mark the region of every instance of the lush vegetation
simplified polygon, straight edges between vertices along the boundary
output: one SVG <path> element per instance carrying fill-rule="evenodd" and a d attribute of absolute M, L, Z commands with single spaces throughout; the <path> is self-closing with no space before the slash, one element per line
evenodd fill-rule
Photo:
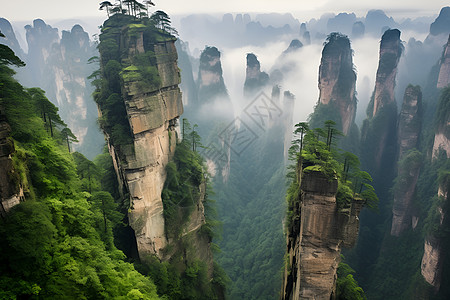
<path fill-rule="evenodd" d="M 92 176 L 81 174 L 89 168 L 88 175 L 95 167 L 82 167 L 83 163 L 90 164 L 79 154 L 71 155 L 68 151 L 65 138 L 63 134 L 64 127 L 57 114 L 57 109 L 49 103 L 40 89 L 26 89 L 11 77 L 14 73 L 9 64 L 19 66 L 24 64 L 7 48 L 0 46 L 0 106 L 4 112 L 3 119 L 11 125 L 11 140 L 15 148 L 12 158 L 17 183 L 23 187 L 25 201 L 16 206 L 1 220 L 0 233 L 0 298 L 5 299 L 27 298 L 38 299 L 60 298 L 67 299 L 158 299 L 156 288 L 151 279 L 137 272 L 132 265 L 124 261 L 125 255 L 114 247 L 112 229 L 120 218 L 115 209 L 116 205 L 108 192 L 101 190 L 101 184 L 94 181 Z"/>
<path fill-rule="evenodd" d="M 227 178 L 218 173 L 214 179 L 213 185 L 216 194 L 217 204 L 220 219 L 223 223 L 222 238 L 217 240 L 221 250 L 216 256 L 218 261 L 230 277 L 231 283 L 227 291 L 228 299 L 274 299 L 278 297 L 282 281 L 283 256 L 285 245 L 283 237 L 283 229 L 281 224 L 284 212 L 285 172 L 283 153 L 283 136 L 279 134 L 281 128 L 275 125 L 262 135 L 239 155 L 233 155 L 230 164 L 230 172 Z M 224 167 L 226 162 L 221 162 Z"/>
<path fill-rule="evenodd" d="M 356 280 L 354 279 L 353 274 L 356 272 L 349 265 L 342 261 L 339 265 L 337 272 L 336 291 L 336 299 L 341 300 L 363 300 L 367 299 L 362 288 L 358 284 Z M 341 255 L 341 256 L 343 260 L 343 256 Z"/>
<path fill-rule="evenodd" d="M 448 209 L 448 202 L 437 194 L 439 187 L 448 188 L 448 179 L 449 168 L 447 154 L 442 150 L 433 158 L 432 151 L 435 133 L 439 132 L 448 136 L 448 111 L 449 89 L 436 90 L 438 67 L 433 67 L 429 80 L 423 91 L 423 99 L 424 113 L 416 120 L 421 121 L 422 128 L 419 128 L 419 142 L 416 148 L 405 152 L 399 161 L 397 155 L 397 108 L 395 104 L 383 107 L 372 118 L 373 99 L 368 111 L 368 118 L 363 126 L 361 147 L 362 164 L 374 173 L 374 184 L 380 198 L 379 214 L 373 214 L 367 211 L 362 211 L 360 235 L 357 247 L 346 254 L 347 259 L 357 271 L 358 281 L 364 289 L 369 299 L 448 299 L 449 291 L 444 282 L 449 281 L 449 258 L 442 259 L 442 271 L 441 286 L 438 292 L 425 280 L 421 273 L 421 262 L 424 252 L 424 241 L 428 240 L 440 247 L 449 246 L 448 224 L 441 217 L 440 210 Z M 390 236 L 393 199 L 395 195 L 402 195 L 407 192 L 413 196 L 409 212 L 417 223 L 413 223 L 414 227 L 404 231 L 398 237 Z M 420 172 L 414 188 L 412 175 Z"/>
<path fill-rule="evenodd" d="M 334 128 L 335 124 L 333 121 L 327 121 L 324 128 L 317 128 L 311 131 L 306 123 L 297 123 L 294 133 L 297 137 L 289 151 L 290 158 L 295 162 L 290 167 L 290 171 L 287 176 L 292 180 L 287 194 L 288 210 L 288 216 L 292 214 L 291 210 L 299 198 L 299 190 L 300 177 L 302 173 L 315 172 L 321 172 L 331 180 L 333 179 L 338 180 L 338 188 L 336 198 L 338 207 L 341 211 L 351 207 L 353 199 L 359 199 L 363 201 L 365 205 L 371 208 L 376 208 L 378 203 L 378 198 L 375 193 L 373 187 L 369 184 L 372 180 L 371 176 L 366 172 L 359 169 L 360 163 L 358 157 L 351 153 L 339 151 L 335 146 L 337 137 L 343 135 L 338 130 Z"/>
<path fill-rule="evenodd" d="M 153 47 L 155 43 L 168 40 L 175 40 L 174 31 L 170 25 L 170 18 L 163 11 L 158 11 L 150 16 L 138 14 L 139 18 L 135 12 L 139 6 L 137 1 L 127 3 L 127 10 L 121 6 L 126 2 L 122 1 L 119 10 L 111 10 L 114 14 L 103 24 L 99 38 L 100 42 L 98 46 L 101 58 L 95 57 L 91 58 L 91 62 L 100 64 L 100 69 L 91 74 L 90 78 L 95 87 L 94 98 L 101 110 L 101 116 L 99 120 L 100 127 L 107 133 L 112 143 L 124 151 L 132 147 L 132 141 L 131 130 L 126 113 L 125 103 L 122 98 L 122 90 L 126 85 L 132 89 L 136 88 L 139 93 L 159 89 L 161 81 L 156 66 L 156 58 Z M 137 39 L 142 35 L 144 42 L 143 46 L 145 51 L 141 54 L 137 49 Z M 135 48 L 135 53 L 127 50 Z M 104 7 L 110 7 L 103 2 Z"/>

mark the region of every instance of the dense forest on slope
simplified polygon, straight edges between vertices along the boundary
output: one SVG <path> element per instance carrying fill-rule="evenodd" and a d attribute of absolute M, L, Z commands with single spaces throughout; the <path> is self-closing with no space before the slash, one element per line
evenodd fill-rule
<path fill-rule="evenodd" d="M 223 224 L 222 239 L 218 241 L 221 251 L 217 256 L 218 260 L 232 280 L 229 293 L 230 299 L 274 299 L 278 296 L 281 284 L 281 271 L 283 255 L 283 237 L 282 232 L 283 206 L 283 196 L 286 189 L 283 152 L 283 142 L 280 134 L 281 126 L 273 126 L 238 156 L 232 156 L 229 179 L 223 183 L 221 175 L 214 179 L 214 188 L 216 195 L 219 217 Z M 269 275 L 271 280 L 266 280 Z"/>
<path fill-rule="evenodd" d="M 151 279 L 138 273 L 131 264 L 124 261 L 125 255 L 114 246 L 112 229 L 119 224 L 120 217 L 115 210 L 116 205 L 111 195 L 103 190 L 98 181 L 88 180 L 87 185 L 81 172 L 87 171 L 83 164 L 92 165 L 91 173 L 95 167 L 100 173 L 102 169 L 78 154 L 71 155 L 68 151 L 64 134 L 64 127 L 58 116 L 56 107 L 47 100 L 41 90 L 23 88 L 12 76 L 14 72 L 8 65 L 21 66 L 21 62 L 7 46 L 1 46 L 0 71 L 2 122 L 8 123 L 11 129 L 9 140 L 14 151 L 12 155 L 13 171 L 10 175 L 15 185 L 20 185 L 23 190 L 23 202 L 13 208 L 1 221 L 1 297 L 5 299 L 15 299 L 21 297 L 78 299 L 89 298 L 157 299 L 156 288 Z"/>

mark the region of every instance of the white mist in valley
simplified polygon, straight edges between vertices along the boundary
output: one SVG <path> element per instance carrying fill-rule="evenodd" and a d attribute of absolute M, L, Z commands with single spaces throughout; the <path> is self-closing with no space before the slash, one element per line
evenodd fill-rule
<path fill-rule="evenodd" d="M 283 79 L 280 85 L 282 98 L 284 91 L 288 91 L 295 95 L 295 106 L 293 116 L 294 123 L 308 120 L 308 116 L 312 113 L 319 97 L 318 80 L 318 72 L 321 60 L 322 50 L 327 36 L 332 28 L 327 28 L 329 19 L 334 17 L 334 14 L 326 14 L 317 19 L 311 19 L 305 22 L 307 29 L 311 30 L 311 44 L 304 43 L 303 47 L 292 52 L 282 55 L 294 38 L 304 42 L 298 30 L 299 25 L 302 20 L 291 18 L 285 19 L 291 29 L 288 33 L 270 36 L 274 30 L 280 30 L 280 19 L 275 15 L 234 15 L 229 14 L 222 17 L 198 15 L 188 17 L 183 21 L 178 19 L 176 23 L 185 25 L 180 30 L 180 38 L 190 45 L 190 51 L 197 59 L 205 45 L 216 46 L 221 53 L 221 58 L 224 80 L 232 103 L 235 116 L 240 115 L 250 99 L 244 99 L 244 85 L 246 77 L 246 57 L 249 52 L 255 54 L 260 64 L 260 70 L 270 75 L 276 69 L 282 69 Z M 428 33 L 428 25 L 424 27 L 423 22 L 432 20 L 423 18 L 412 25 L 398 24 L 402 32 L 401 38 L 405 47 L 405 51 L 398 66 L 398 71 L 396 91 L 396 99 L 400 106 L 405 88 L 409 83 L 424 85 L 423 79 L 428 75 L 431 68 L 439 59 L 441 47 L 424 43 Z M 353 51 L 353 63 L 357 74 L 356 91 L 358 102 L 355 122 L 360 127 L 366 116 L 366 110 L 374 89 L 379 58 L 379 50 L 382 31 L 377 35 L 378 29 L 370 29 L 363 37 L 350 38 Z M 259 27 L 254 32 L 253 40 L 243 38 L 245 22 L 256 21 L 249 27 L 258 25 L 264 16 L 264 27 Z M 263 91 L 270 97 L 273 84 L 277 83 L 272 80 Z M 219 113 L 222 108 L 218 106 L 211 108 L 214 113 Z M 426 60 L 418 61 L 414 57 L 419 56 L 423 57 L 426 52 Z M 217 34 L 213 29 L 217 29 L 222 34 Z M 194 79 L 197 72 L 194 65 Z M 409 40 L 416 41 L 410 44 Z M 200 24 L 209 26 L 198 26 Z"/>

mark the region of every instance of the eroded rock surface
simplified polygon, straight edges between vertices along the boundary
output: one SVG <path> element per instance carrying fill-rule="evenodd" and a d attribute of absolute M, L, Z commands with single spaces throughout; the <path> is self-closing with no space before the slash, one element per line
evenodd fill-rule
<path fill-rule="evenodd" d="M 324 299 L 328 300 L 335 294 L 336 274 L 338 265 L 340 261 L 340 254 L 343 246 L 351 247 L 356 241 L 359 229 L 359 221 L 358 216 L 362 208 L 362 201 L 355 199 L 352 204 L 350 209 L 345 211 L 338 211 L 336 202 L 337 180 L 330 180 L 319 172 L 303 173 L 301 188 L 301 197 L 295 209 L 292 224 L 288 229 L 287 242 L 288 265 L 285 270 L 283 289 L 281 299 Z"/>
<path fill-rule="evenodd" d="M 338 111 L 342 130 L 346 135 L 354 122 L 357 102 L 355 94 L 356 73 L 353 69 L 352 51 L 348 37 L 336 33 L 332 33 L 323 49 L 321 63 L 319 69 L 319 91 L 320 89 L 319 103 L 326 105 L 334 105 Z"/>
<path fill-rule="evenodd" d="M 422 94 L 419 86 L 415 87 L 411 85 L 406 88 L 401 111 L 398 122 L 398 145 L 399 149 L 398 160 L 401 161 L 405 156 L 408 151 L 418 147 L 419 133 L 420 135 L 422 120 Z M 412 207 L 411 207 L 416 185 L 420 171 L 420 164 L 410 163 L 406 165 L 399 165 L 398 172 L 401 182 L 397 183 L 403 187 L 395 189 L 394 194 L 393 217 L 391 229 L 391 235 L 398 236 L 404 231 L 413 225 Z"/>

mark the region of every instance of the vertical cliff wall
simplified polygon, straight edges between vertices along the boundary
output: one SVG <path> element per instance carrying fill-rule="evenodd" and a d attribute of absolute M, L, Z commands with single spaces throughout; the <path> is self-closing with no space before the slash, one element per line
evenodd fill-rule
<path fill-rule="evenodd" d="M 437 88 L 443 88 L 449 85 L 450 83 L 450 36 L 449 34 L 449 38 L 444 50 L 442 57 L 440 61 L 440 67 L 437 85 Z"/>
<path fill-rule="evenodd" d="M 144 40 L 144 30 L 131 33 L 131 29 L 126 27 L 122 28 L 120 50 L 128 54 L 123 60 L 130 60 L 134 56 L 147 53 L 154 53 L 154 65 L 157 69 L 160 84 L 143 84 L 136 73 L 136 68 L 133 64 L 123 69 L 121 74 L 123 80 L 122 93 L 131 132 L 131 143 L 117 146 L 115 141 L 108 139 L 111 156 L 115 159 L 115 167 L 130 199 L 129 222 L 135 232 L 139 254 L 143 257 L 150 254 L 154 254 L 161 258 L 164 257 L 162 250 L 168 243 L 165 233 L 163 206 L 161 195 L 166 176 L 165 168 L 174 152 L 177 138 L 175 127 L 178 117 L 182 114 L 183 110 L 180 91 L 178 87 L 180 81 L 179 70 L 177 64 L 177 54 L 173 39 L 160 42 Z M 106 108 L 101 106 L 102 111 Z"/>
<path fill-rule="evenodd" d="M 414 160 L 414 154 L 410 154 L 408 158 L 403 162 L 401 161 L 407 157 L 407 152 L 418 147 L 419 135 L 421 131 L 422 119 L 422 94 L 419 86 L 413 86 L 411 85 L 406 88 L 401 111 L 399 116 L 398 125 L 398 161 L 400 161 L 398 169 L 398 181 L 394 190 L 394 204 L 392 209 L 393 215 L 391 230 L 391 235 L 398 236 L 404 231 L 414 225 L 413 222 L 411 207 L 416 185 L 419 176 L 421 161 Z"/>
<path fill-rule="evenodd" d="M 433 159 L 437 158 L 440 151 L 446 152 L 447 158 L 450 158 L 450 112 L 448 111 L 448 107 L 450 100 L 450 87 L 446 87 L 448 88 L 443 89 L 441 93 L 439 104 L 436 111 L 435 132 L 432 154 Z"/>
<path fill-rule="evenodd" d="M 435 232 L 429 232 L 424 244 L 424 252 L 421 263 L 421 273 L 426 282 L 433 286 L 434 290 L 438 291 L 441 285 L 442 281 L 443 264 L 446 258 L 445 250 L 443 246 L 443 236 L 442 231 L 445 231 L 448 224 L 448 188 L 449 180 L 440 182 L 439 186 L 438 195 L 441 201 L 439 206 L 435 207 L 436 211 L 432 213 L 437 215 L 438 218 L 437 223 L 437 228 Z M 438 237 L 440 234 L 441 238 Z"/>
<path fill-rule="evenodd" d="M 246 58 L 246 77 L 244 85 L 244 96 L 249 98 L 256 95 L 259 92 L 269 83 L 269 75 L 266 73 L 261 71 L 260 67 L 260 63 L 255 54 L 249 53 Z"/>
<path fill-rule="evenodd" d="M 335 295 L 337 267 L 340 261 L 340 254 L 343 246 L 349 247 L 355 244 L 359 229 L 359 221 L 358 216 L 364 202 L 355 198 L 349 209 L 343 210 L 338 210 L 336 199 L 338 184 L 337 180 L 331 180 L 319 172 L 302 173 L 300 186 L 301 190 L 299 199 L 294 205 L 292 222 L 287 232 L 287 258 L 281 299 L 332 299 Z"/>
<path fill-rule="evenodd" d="M 372 116 L 375 116 L 382 107 L 395 101 L 394 94 L 395 83 L 396 81 L 397 67 L 403 48 L 400 38 L 400 30 L 395 29 L 385 31 L 382 37 L 380 46 L 379 61 L 376 77 L 373 108 Z"/>
<path fill-rule="evenodd" d="M 361 132 L 362 150 L 362 164 L 373 173 L 374 177 L 382 177 L 381 181 L 390 181 L 389 177 L 394 175 L 395 171 L 390 174 L 386 174 L 386 170 L 392 170 L 391 166 L 396 162 L 396 153 L 394 145 L 397 145 L 397 107 L 394 96 L 394 91 L 398 62 L 403 49 L 400 39 L 400 31 L 395 29 L 385 31 L 382 37 L 380 47 L 379 63 L 376 76 L 375 89 L 367 109 L 367 118 L 364 122 Z M 374 178 L 375 182 L 379 178 Z"/>
<path fill-rule="evenodd" d="M 332 33 L 328 38 L 322 52 L 321 63 L 319 69 L 319 82 L 318 84 L 320 92 L 319 99 L 319 104 L 333 106 L 337 111 L 338 115 L 333 118 L 345 134 L 348 134 L 350 129 L 354 122 L 356 111 L 357 102 L 355 94 L 356 74 L 353 68 L 352 51 L 348 37 L 337 33 Z M 321 123 L 316 125 L 322 126 Z"/>

